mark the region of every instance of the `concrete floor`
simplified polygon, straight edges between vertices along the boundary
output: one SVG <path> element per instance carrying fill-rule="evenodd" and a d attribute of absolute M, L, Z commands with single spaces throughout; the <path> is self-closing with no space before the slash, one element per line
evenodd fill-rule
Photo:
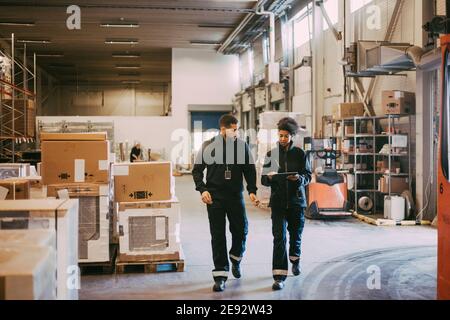
<path fill-rule="evenodd" d="M 274 293 L 271 289 L 272 281 L 271 270 L 272 242 L 270 212 L 248 205 L 249 232 L 247 250 L 242 265 L 243 278 L 237 280 L 230 275 L 225 293 L 212 293 L 212 262 L 209 231 L 206 207 L 201 203 L 199 194 L 195 191 L 191 176 L 178 177 L 176 183 L 176 192 L 182 206 L 181 239 L 185 255 L 186 267 L 183 273 L 172 272 L 152 274 L 97 275 L 83 276 L 81 282 L 80 299 L 264 299 L 435 299 L 437 260 L 436 256 L 437 234 L 436 229 L 424 226 L 402 227 L 377 227 L 366 224 L 352 218 L 342 221 L 327 222 L 307 220 L 303 236 L 302 273 L 299 277 L 288 276 L 285 289 Z M 377 274 L 380 280 L 377 287 Z"/>

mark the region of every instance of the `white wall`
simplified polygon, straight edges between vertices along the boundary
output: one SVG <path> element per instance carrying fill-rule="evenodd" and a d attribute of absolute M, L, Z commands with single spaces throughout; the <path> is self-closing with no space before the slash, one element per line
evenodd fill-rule
<path fill-rule="evenodd" d="M 237 56 L 225 56 L 214 51 L 193 49 L 174 49 L 172 51 L 172 116 L 166 117 L 128 117 L 124 116 L 96 117 L 38 117 L 38 120 L 51 121 L 59 121 L 64 120 L 68 121 L 87 120 L 98 122 L 104 122 L 113 121 L 115 127 L 114 134 L 116 143 L 127 140 L 131 143 L 138 139 L 145 148 L 151 148 L 155 150 L 164 150 L 167 158 L 171 156 L 172 149 L 177 145 L 177 151 L 181 149 L 178 144 L 181 140 L 172 141 L 172 135 L 178 128 L 185 131 L 189 129 L 188 105 L 192 104 L 199 105 L 231 105 L 235 93 L 239 91 L 239 62 Z M 191 149 L 188 144 L 187 149 Z"/>

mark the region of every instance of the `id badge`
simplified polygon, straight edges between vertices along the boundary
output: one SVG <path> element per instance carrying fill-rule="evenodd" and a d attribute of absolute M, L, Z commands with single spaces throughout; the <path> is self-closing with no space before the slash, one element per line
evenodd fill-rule
<path fill-rule="evenodd" d="M 225 180 L 231 180 L 231 170 L 225 170 Z"/>

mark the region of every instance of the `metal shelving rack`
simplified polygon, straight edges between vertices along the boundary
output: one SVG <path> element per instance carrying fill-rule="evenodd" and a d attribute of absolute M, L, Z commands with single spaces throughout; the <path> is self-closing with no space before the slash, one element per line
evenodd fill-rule
<path fill-rule="evenodd" d="M 13 33 L 10 38 L 3 39 L 10 43 L 11 47 L 10 54 L 5 51 L 0 51 L 0 56 L 11 60 L 11 79 L 0 79 L 0 162 L 16 162 L 18 155 L 17 144 L 24 142 L 34 142 L 35 129 L 30 129 L 30 123 L 34 123 L 35 114 L 29 115 L 26 101 L 33 100 L 34 111 L 36 107 L 36 55 L 33 53 L 33 65 L 31 69 L 27 64 L 28 60 L 26 44 L 24 42 L 23 55 L 20 60 L 16 52 L 16 40 Z M 16 124 L 21 122 L 23 120 L 23 130 L 16 128 Z M 23 101 L 23 108 L 17 108 L 19 101 Z"/>
<path fill-rule="evenodd" d="M 411 191 L 411 169 L 411 118 L 414 115 L 387 115 L 385 116 L 359 117 L 355 117 L 338 120 L 335 122 L 340 123 L 342 144 L 346 140 L 353 140 L 353 144 L 354 148 L 353 152 L 342 152 L 341 159 L 342 164 L 345 164 L 345 155 L 353 157 L 353 166 L 354 186 L 352 190 L 348 190 L 354 194 L 354 205 L 355 211 L 358 211 L 358 202 L 361 197 L 370 193 L 373 204 L 373 208 L 369 211 L 373 214 L 377 213 L 377 195 L 396 195 L 391 190 L 391 177 L 408 177 L 409 191 Z M 398 154 L 392 152 L 392 142 L 393 136 L 407 135 L 407 154 Z M 408 168 L 407 173 L 392 173 L 392 163 L 393 159 L 398 159 L 408 157 Z M 395 129 L 395 122 L 407 117 L 408 133 L 396 133 L 392 131 Z M 388 189 L 387 193 L 381 192 L 378 188 L 378 179 L 384 175 L 388 176 L 389 180 Z M 372 148 L 371 152 L 358 152 L 356 148 L 360 144 L 360 140 L 372 141 Z M 372 176 L 371 188 L 359 188 L 358 184 L 359 176 Z M 377 159 L 388 157 L 388 173 L 377 171 Z M 362 122 L 372 122 L 372 133 L 364 132 L 358 132 Z M 388 154 L 380 153 L 377 149 L 381 139 L 386 139 L 383 145 L 387 144 L 389 148 Z M 366 158 L 365 163 L 373 165 L 371 170 L 358 168 L 358 164 L 364 163 L 363 158 Z M 387 133 L 378 132 L 381 127 L 380 121 L 387 121 Z M 345 126 L 353 126 L 354 134 L 345 135 Z"/>

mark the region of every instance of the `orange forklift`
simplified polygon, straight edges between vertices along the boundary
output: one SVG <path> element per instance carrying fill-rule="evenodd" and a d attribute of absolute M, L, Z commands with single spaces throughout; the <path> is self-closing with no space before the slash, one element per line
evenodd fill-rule
<path fill-rule="evenodd" d="M 442 100 L 439 136 L 438 185 L 438 264 L 437 287 L 437 298 L 440 300 L 450 300 L 450 98 L 449 94 L 450 88 L 450 19 L 450 0 L 446 0 L 446 16 L 437 16 L 423 27 L 433 37 L 441 35 L 440 40 L 442 51 Z"/>

